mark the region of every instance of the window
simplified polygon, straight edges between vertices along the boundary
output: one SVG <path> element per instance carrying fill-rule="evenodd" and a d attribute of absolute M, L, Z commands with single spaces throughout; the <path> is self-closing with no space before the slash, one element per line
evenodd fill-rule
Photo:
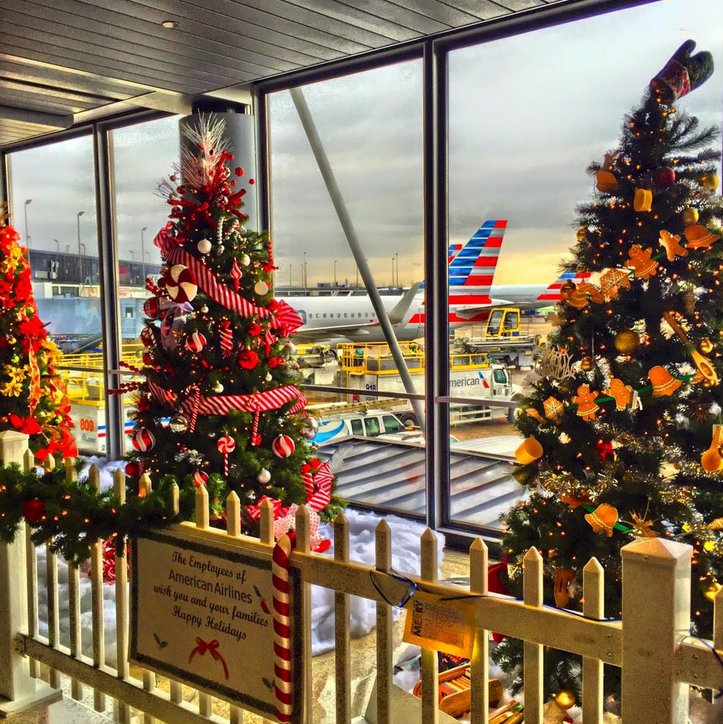
<path fill-rule="evenodd" d="M 379 435 L 381 433 L 379 419 L 375 417 L 371 418 L 365 418 L 364 423 L 366 436 L 370 437 L 374 437 Z"/>
<path fill-rule="evenodd" d="M 64 354 L 61 376 L 67 387 L 72 401 L 70 414 L 75 426 L 74 433 L 79 449 L 85 453 L 105 453 L 105 396 L 103 370 L 100 272 L 96 228 L 95 193 L 92 137 L 87 135 L 8 154 L 13 222 L 28 248 L 35 297 L 40 319 L 47 324 L 50 335 Z"/>
<path fill-rule="evenodd" d="M 395 416 L 391 415 L 384 415 L 383 418 L 385 433 L 395 433 L 400 432 L 406 430 L 402 424 Z"/>
<path fill-rule="evenodd" d="M 364 432 L 363 428 L 362 421 L 358 419 L 352 419 L 351 423 L 352 435 L 364 436 Z"/>

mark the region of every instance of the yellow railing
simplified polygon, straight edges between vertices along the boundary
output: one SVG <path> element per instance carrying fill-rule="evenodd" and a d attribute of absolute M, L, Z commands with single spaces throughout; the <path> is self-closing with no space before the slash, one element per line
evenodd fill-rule
<path fill-rule="evenodd" d="M 344 343 L 339 346 L 340 357 L 342 370 L 348 374 L 353 375 L 371 374 L 378 375 L 398 375 L 397 367 L 387 344 L 358 344 Z M 451 371 L 476 370 L 490 367 L 488 355 L 484 353 L 463 353 L 450 355 L 450 367 Z M 422 374 L 425 370 L 425 353 L 421 346 L 413 342 L 401 342 L 400 347 L 408 368 L 411 374 Z"/>

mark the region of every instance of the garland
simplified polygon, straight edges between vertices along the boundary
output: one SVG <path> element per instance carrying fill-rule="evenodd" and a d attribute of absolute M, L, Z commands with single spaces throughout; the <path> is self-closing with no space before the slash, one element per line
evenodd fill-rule
<path fill-rule="evenodd" d="M 154 482 L 157 488 L 143 498 L 133 494 L 123 505 L 113 489 L 98 492 L 90 480 L 67 480 L 64 467 L 38 474 L 37 468 L 24 473 L 17 464 L 6 465 L 0 462 L 0 539 L 5 543 L 12 543 L 15 539 L 23 517 L 32 530 L 31 539 L 35 545 L 49 545 L 52 551 L 60 553 L 69 563 L 77 565 L 90 557 L 91 547 L 100 539 L 113 539 L 120 548 L 127 538 L 150 528 L 159 528 L 190 517 L 194 509 L 194 493 L 180 495 L 180 513 L 174 513 L 172 506 L 172 489 L 175 479 L 171 476 L 165 476 Z M 75 463 L 76 472 L 80 472 L 87 463 L 79 458 Z"/>

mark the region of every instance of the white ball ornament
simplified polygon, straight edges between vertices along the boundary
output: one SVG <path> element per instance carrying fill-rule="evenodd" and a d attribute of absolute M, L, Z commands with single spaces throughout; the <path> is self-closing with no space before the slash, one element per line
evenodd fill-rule
<path fill-rule="evenodd" d="M 218 394 L 222 393 L 224 391 L 224 387 L 220 382 L 216 384 L 214 388 L 214 392 Z"/>
<path fill-rule="evenodd" d="M 240 264 L 243 266 L 248 267 L 251 263 L 251 259 L 249 255 L 247 254 L 243 254 L 240 258 Z"/>
<path fill-rule="evenodd" d="M 254 291 L 257 295 L 262 296 L 268 293 L 269 289 L 269 285 L 263 281 L 258 281 L 254 286 Z"/>
<path fill-rule="evenodd" d="M 205 255 L 210 253 L 212 249 L 212 242 L 207 239 L 203 239 L 198 242 L 197 247 L 198 252 Z"/>
<path fill-rule="evenodd" d="M 273 377 L 271 374 L 272 373 L 267 373 L 265 377 L 265 380 L 268 382 L 272 381 Z"/>
<path fill-rule="evenodd" d="M 267 484 L 271 479 L 271 473 L 266 468 L 262 468 L 257 477 L 258 481 L 263 484 Z"/>

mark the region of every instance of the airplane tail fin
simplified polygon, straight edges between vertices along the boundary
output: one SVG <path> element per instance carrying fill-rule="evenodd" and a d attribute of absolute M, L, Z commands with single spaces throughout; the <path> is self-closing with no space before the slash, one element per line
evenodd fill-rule
<path fill-rule="evenodd" d="M 541 294 L 537 297 L 537 301 L 549 302 L 551 305 L 561 301 L 561 288 L 565 282 L 570 281 L 577 285 L 590 278 L 591 272 L 578 272 L 572 269 L 566 269 L 555 282 L 554 282 Z"/>

